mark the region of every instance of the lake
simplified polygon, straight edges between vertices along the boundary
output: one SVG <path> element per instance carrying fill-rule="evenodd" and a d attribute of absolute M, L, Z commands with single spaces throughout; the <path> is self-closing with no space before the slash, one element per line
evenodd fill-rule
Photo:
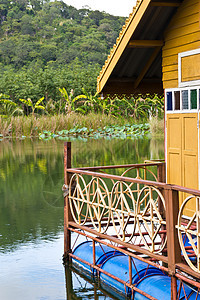
<path fill-rule="evenodd" d="M 63 156 L 64 142 L 60 140 L 45 141 L 25 139 L 26 140 L 4 140 L 0 142 L 0 271 L 0 300 L 14 300 L 32 300 L 97 299 L 116 299 L 98 288 L 98 284 L 85 279 L 71 268 L 64 268 L 62 263 L 63 247 L 63 198 L 61 189 L 63 184 Z M 72 144 L 72 167 L 138 163 L 148 159 L 164 159 L 164 144 L 163 140 L 140 139 L 136 140 L 104 139 L 95 140 L 73 139 Z"/>

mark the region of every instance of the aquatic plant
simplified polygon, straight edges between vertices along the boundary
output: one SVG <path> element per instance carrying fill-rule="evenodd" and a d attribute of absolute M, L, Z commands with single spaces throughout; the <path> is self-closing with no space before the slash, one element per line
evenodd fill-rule
<path fill-rule="evenodd" d="M 73 129 L 74 127 L 81 128 L 86 127 L 90 129 L 97 130 L 97 128 L 102 128 L 107 125 L 123 125 L 129 123 L 130 119 L 121 118 L 118 120 L 109 116 L 105 115 L 90 113 L 87 115 L 83 115 L 75 113 L 55 115 L 43 115 L 39 116 L 30 114 L 29 116 L 12 116 L 10 117 L 0 116 L 0 133 L 5 137 L 12 137 L 33 136 L 37 136 L 45 130 L 49 131 L 56 134 L 56 132 L 64 129 L 67 130 Z"/>
<path fill-rule="evenodd" d="M 105 126 L 102 128 L 98 128 L 94 131 L 91 127 L 89 130 L 86 126 L 81 128 L 77 126 L 68 130 L 65 129 L 58 131 L 55 133 L 45 130 L 43 132 L 39 133 L 39 138 L 42 139 L 48 140 L 54 138 L 65 139 L 72 136 L 86 138 L 92 138 L 96 139 L 104 137 L 105 138 L 117 138 L 121 139 L 134 138 L 142 138 L 149 135 L 149 124 L 135 124 L 131 125 L 127 124 L 122 126 L 116 125 Z"/>
<path fill-rule="evenodd" d="M 103 137 L 110 138 L 115 137 L 126 138 L 130 138 L 134 135 L 135 138 L 149 134 L 149 126 L 147 123 L 143 124 L 134 124 L 132 119 L 119 118 L 119 119 L 105 115 L 91 113 L 87 115 L 82 115 L 75 113 L 65 115 L 63 114 L 57 116 L 43 115 L 39 117 L 35 115 L 10 117 L 6 118 L 0 115 L 0 134 L 4 137 L 17 137 L 22 138 L 22 136 L 30 137 L 51 138 L 57 137 L 55 138 L 78 137 L 87 138 L 91 137 L 96 138 Z"/>

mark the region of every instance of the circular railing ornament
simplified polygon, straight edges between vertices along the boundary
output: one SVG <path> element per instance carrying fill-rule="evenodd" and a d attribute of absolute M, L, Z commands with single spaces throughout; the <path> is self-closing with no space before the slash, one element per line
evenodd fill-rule
<path fill-rule="evenodd" d="M 84 225 L 87 220 L 88 214 L 87 192 L 87 188 L 86 183 L 84 179 L 81 175 L 77 174 L 74 174 L 71 179 L 70 181 L 69 188 L 69 197 L 68 195 L 69 203 L 70 207 L 73 218 L 76 223 L 80 225 Z"/>
<path fill-rule="evenodd" d="M 110 221 L 110 196 L 108 188 L 106 184 L 103 179 L 96 177 L 94 177 L 90 182 L 88 188 L 88 199 L 89 207 L 88 205 L 90 219 L 95 229 L 96 230 L 101 233 L 105 233 L 109 225 Z"/>
<path fill-rule="evenodd" d="M 111 215 L 114 228 L 119 239 L 126 242 L 129 242 L 132 238 L 134 234 L 135 230 L 135 200 L 132 192 L 128 184 L 124 182 L 119 181 L 114 184 L 111 194 Z"/>
<path fill-rule="evenodd" d="M 177 225 L 179 241 L 182 253 L 186 261 L 191 268 L 196 272 L 200 273 L 200 197 L 190 196 L 185 199 L 185 200 L 182 204 L 179 212 L 178 219 L 178 225 Z"/>
<path fill-rule="evenodd" d="M 153 253 L 160 253 L 164 249 L 167 240 L 166 231 L 165 209 L 165 201 L 162 195 L 159 190 L 154 187 L 148 186 L 144 186 L 146 187 L 142 188 L 138 197 L 136 210 L 137 214 L 137 226 L 143 246 L 149 251 Z"/>
<path fill-rule="evenodd" d="M 156 176 L 152 171 L 145 167 L 141 167 L 133 166 L 135 167 L 131 167 L 123 172 L 121 176 L 126 176 L 135 179 L 143 180 L 147 180 L 147 178 L 152 181 L 158 181 L 157 177 Z M 129 186 L 135 198 L 137 199 L 139 195 L 141 190 L 144 186 L 144 184 L 140 183 L 133 183 L 133 182 L 129 184 Z"/>
<path fill-rule="evenodd" d="M 125 176 L 126 175 L 127 177 L 127 173 L 133 171 L 135 171 L 135 175 L 134 177 L 129 175 L 128 177 L 134 178 L 136 179 L 140 179 L 147 180 L 148 175 L 147 175 L 148 173 L 151 177 L 152 176 L 151 180 L 154 179 L 152 180 L 158 181 L 157 177 L 156 176 L 152 171 L 145 167 L 141 167 L 133 166 L 135 167 L 131 167 L 123 172 L 121 176 Z M 142 173 L 143 171 L 143 175 L 142 177 Z"/>

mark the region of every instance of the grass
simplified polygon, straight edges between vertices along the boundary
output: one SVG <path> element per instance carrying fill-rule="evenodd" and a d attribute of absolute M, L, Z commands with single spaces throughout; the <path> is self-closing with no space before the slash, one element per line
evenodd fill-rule
<path fill-rule="evenodd" d="M 154 117 L 150 120 L 149 125 L 150 123 L 150 128 L 151 136 L 154 138 L 163 138 L 164 136 L 164 119 L 159 119 L 155 117 Z"/>
<path fill-rule="evenodd" d="M 62 114 L 54 116 L 48 116 L 44 115 L 40 116 L 26 116 L 6 117 L 0 116 L 0 138 L 11 137 L 15 137 L 19 138 L 26 137 L 36 137 L 40 136 L 44 131 L 49 132 L 52 134 L 57 134 L 57 132 L 63 130 L 68 131 L 70 130 L 76 134 L 79 132 L 71 129 L 77 128 L 82 129 L 86 128 L 86 131 L 101 132 L 101 130 L 108 133 L 112 134 L 113 131 L 123 131 L 120 127 L 124 126 L 125 133 L 131 130 L 135 130 L 135 128 L 130 130 L 127 126 L 131 126 L 135 124 L 132 118 L 128 119 L 124 118 L 117 118 L 105 115 L 91 113 L 87 115 L 83 115 L 76 113 L 72 113 L 67 115 Z M 156 119 L 152 119 L 150 123 L 151 132 L 153 136 L 157 136 L 162 137 L 164 130 L 162 125 L 163 121 L 159 121 Z M 143 129 L 141 124 L 137 125 L 139 130 L 136 135 L 140 135 L 142 129 L 149 130 L 146 129 L 144 124 Z"/>
<path fill-rule="evenodd" d="M 38 116 L 21 116 L 6 118 L 0 115 L 0 131 L 1 137 L 15 137 L 30 136 L 35 137 L 45 130 L 55 133 L 60 130 L 64 129 L 69 130 L 75 127 L 80 127 L 78 128 L 86 127 L 95 131 L 99 128 L 103 128 L 105 126 L 119 125 L 121 126 L 125 124 L 129 123 L 130 120 L 121 118 L 117 119 L 113 117 L 109 117 L 106 115 L 99 115 L 91 113 L 87 115 L 81 115 L 76 113 L 72 113 L 68 115 L 61 114 L 56 116 L 45 116 L 45 115 L 37 117 Z"/>

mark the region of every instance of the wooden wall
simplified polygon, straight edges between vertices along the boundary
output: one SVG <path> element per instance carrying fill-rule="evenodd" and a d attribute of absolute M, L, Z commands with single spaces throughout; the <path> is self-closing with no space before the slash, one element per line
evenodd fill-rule
<path fill-rule="evenodd" d="M 195 49 L 200 48 L 200 0 L 184 0 L 174 17 L 172 19 L 164 34 L 165 46 L 164 44 L 162 56 L 163 58 L 162 62 L 163 76 L 163 85 L 164 89 L 169 88 L 178 88 L 178 53 Z"/>

